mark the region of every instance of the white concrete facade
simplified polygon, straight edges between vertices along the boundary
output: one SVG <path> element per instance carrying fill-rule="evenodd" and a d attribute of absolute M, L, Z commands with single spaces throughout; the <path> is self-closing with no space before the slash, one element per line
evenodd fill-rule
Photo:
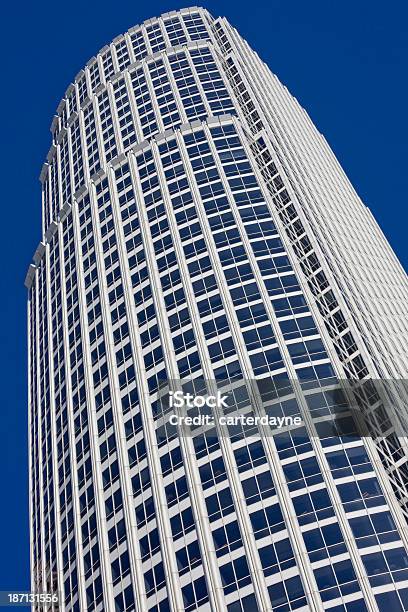
<path fill-rule="evenodd" d="M 407 496 L 406 449 L 402 435 L 405 419 L 393 405 L 399 383 L 361 400 L 360 407 L 372 435 L 360 438 L 347 402 L 352 390 L 335 394 L 337 380 L 403 379 L 407 369 L 404 346 L 407 283 L 405 274 L 367 208 L 361 203 L 326 143 L 304 111 L 225 19 L 214 19 L 206 10 L 193 7 L 152 19 L 120 36 L 91 59 L 70 85 L 52 123 L 53 143 L 41 173 L 43 189 L 43 236 L 28 272 L 31 558 L 33 591 L 60 591 L 60 610 L 167 612 L 201 610 L 236 612 L 305 610 L 343 612 L 408 609 Z M 228 436 L 217 424 L 204 432 L 171 426 L 161 386 L 164 382 L 173 389 L 213 390 L 231 383 L 234 388 L 228 413 L 300 417 L 303 424 L 273 431 L 267 426 L 231 429 Z M 256 387 L 254 381 L 271 381 L 270 397 Z"/>

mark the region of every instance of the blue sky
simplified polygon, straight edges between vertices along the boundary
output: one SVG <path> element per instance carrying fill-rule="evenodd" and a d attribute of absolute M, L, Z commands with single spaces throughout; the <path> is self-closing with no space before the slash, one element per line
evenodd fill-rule
<path fill-rule="evenodd" d="M 4 28 L 2 34 L 2 80 L 4 85 L 2 98 L 2 207 L 1 338 L 2 407 L 0 456 L 2 493 L 0 512 L 0 590 L 28 589 L 28 516 L 26 374 L 26 295 L 23 283 L 27 266 L 40 239 L 40 193 L 38 175 L 50 144 L 49 126 L 54 112 L 68 84 L 90 57 L 117 35 L 146 18 L 189 5 L 172 1 L 128 2 L 113 3 L 106 0 L 73 0 L 65 5 L 44 0 L 29 4 L 9 3 L 3 8 Z M 360 195 L 373 212 L 405 267 L 408 263 L 406 170 L 408 133 L 408 86 L 406 77 L 408 54 L 408 37 L 406 28 L 408 5 L 402 0 L 379 1 L 275 0 L 245 3 L 230 0 L 202 3 L 215 15 L 225 15 L 300 101 L 331 145 Z"/>

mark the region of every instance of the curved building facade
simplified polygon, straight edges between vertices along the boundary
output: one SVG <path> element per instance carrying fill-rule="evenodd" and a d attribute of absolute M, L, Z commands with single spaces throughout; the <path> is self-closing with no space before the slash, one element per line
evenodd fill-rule
<path fill-rule="evenodd" d="M 31 545 L 32 591 L 61 593 L 58 610 L 164 612 L 203 610 L 238 612 L 305 610 L 343 612 L 408 610 L 407 499 L 408 476 L 403 392 L 395 383 L 407 374 L 406 358 L 408 285 L 405 274 L 368 209 L 359 200 L 327 144 L 297 102 L 225 19 L 214 19 L 205 9 L 189 8 L 150 20 L 120 36 L 91 59 L 67 90 L 51 126 L 53 142 L 41 173 L 43 200 L 43 235 L 28 272 Z M 228 387 L 228 400 L 208 413 L 216 418 L 202 428 L 173 418 L 170 391 L 205 396 Z M 222 427 L 220 416 L 258 417 L 247 419 Z M 187 405 L 177 416 L 196 416 L 205 410 Z M 279 428 L 269 426 L 269 418 L 292 418 Z M 374 384 L 377 378 L 391 381 L 386 390 Z M 361 435 L 361 422 L 369 426 L 369 435 Z M 354 389 L 355 381 L 373 382 Z M 341 392 L 337 381 L 349 381 Z"/>

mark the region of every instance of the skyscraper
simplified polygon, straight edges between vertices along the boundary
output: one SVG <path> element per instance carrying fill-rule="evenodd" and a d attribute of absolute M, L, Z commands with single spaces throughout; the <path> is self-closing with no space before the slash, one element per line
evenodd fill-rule
<path fill-rule="evenodd" d="M 120 36 L 91 59 L 67 90 L 51 126 L 53 141 L 41 174 L 43 190 L 43 234 L 28 272 L 31 558 L 33 591 L 60 592 L 59 610 L 164 612 L 202 610 L 240 612 L 305 610 L 342 612 L 408 610 L 407 499 L 408 476 L 403 387 L 397 383 L 407 375 L 407 277 L 368 209 L 360 201 L 327 144 L 297 102 L 225 19 L 214 19 L 205 9 L 189 8 L 150 20 Z M 227 407 L 172 409 L 170 391 L 204 397 L 228 389 Z M 173 416 L 201 416 L 215 416 L 207 427 L 173 422 Z M 260 420 L 264 417 L 293 419 L 277 429 Z M 243 415 L 247 419 L 225 428 L 220 417 Z"/>

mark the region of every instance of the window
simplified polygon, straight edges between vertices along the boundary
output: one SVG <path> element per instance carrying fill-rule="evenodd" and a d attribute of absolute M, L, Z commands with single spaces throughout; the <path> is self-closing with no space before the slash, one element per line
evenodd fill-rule
<path fill-rule="evenodd" d="M 238 471 L 241 473 L 247 470 L 252 470 L 259 465 L 266 463 L 266 457 L 264 449 L 262 444 L 259 440 L 259 442 L 254 442 L 247 446 L 246 445 L 234 451 L 235 459 L 238 467 Z"/>
<path fill-rule="evenodd" d="M 272 533 L 276 533 L 285 529 L 286 528 L 281 510 L 279 504 L 275 504 L 273 505 L 250 514 L 250 519 L 256 539 L 259 539 L 270 536 Z"/>
<path fill-rule="evenodd" d="M 146 592 L 147 597 L 151 596 L 154 591 L 158 591 L 165 583 L 165 576 L 163 564 L 164 563 L 160 562 L 151 569 L 144 573 L 144 577 Z"/>
<path fill-rule="evenodd" d="M 160 457 L 160 459 L 163 476 L 175 471 L 178 467 L 182 465 L 183 463 L 181 452 L 180 446 L 178 446 L 172 450 L 168 453 Z"/>
<path fill-rule="evenodd" d="M 186 478 L 185 476 L 184 476 L 171 483 L 165 487 L 165 491 L 168 507 L 172 507 L 175 503 L 179 503 L 183 499 L 188 496 L 188 490 Z"/>
<path fill-rule="evenodd" d="M 385 504 L 385 500 L 378 482 L 376 478 L 369 478 L 338 485 L 337 487 L 344 507 L 347 512 L 363 509 Z"/>
<path fill-rule="evenodd" d="M 194 541 L 185 547 L 180 549 L 176 551 L 177 564 L 180 576 L 189 571 L 190 571 L 195 567 L 201 564 L 201 554 L 198 542 Z"/>
<path fill-rule="evenodd" d="M 176 515 L 170 519 L 171 527 L 174 539 L 177 539 L 193 530 L 195 524 L 194 519 L 191 508 L 187 508 L 179 514 Z"/>
<path fill-rule="evenodd" d="M 196 609 L 203 604 L 208 600 L 208 594 L 206 582 L 204 577 L 200 577 L 193 582 L 189 584 L 182 588 L 182 592 L 183 600 L 185 607 L 185 612 L 190 612 Z"/>
<path fill-rule="evenodd" d="M 119 595 L 115 597 L 115 612 L 130 612 L 134 609 L 135 603 L 133 589 L 132 585 L 127 586 Z"/>
<path fill-rule="evenodd" d="M 153 555 L 160 547 L 160 541 L 157 527 L 155 528 L 139 540 L 142 561 Z"/>
<path fill-rule="evenodd" d="M 370 583 L 373 587 L 400 581 L 407 580 L 408 576 L 408 556 L 404 548 L 394 548 L 382 552 L 378 552 L 363 556 L 362 559 L 368 575 Z"/>
<path fill-rule="evenodd" d="M 338 555 L 346 552 L 343 536 L 337 522 L 323 527 L 304 532 L 303 536 L 309 556 L 310 562 L 319 561 L 328 557 Z"/>
<path fill-rule="evenodd" d="M 113 584 L 116 584 L 128 574 L 130 573 L 130 565 L 129 554 L 127 550 L 121 555 L 112 563 L 112 574 Z"/>
<path fill-rule="evenodd" d="M 232 551 L 242 546 L 243 544 L 237 521 L 234 521 L 212 532 L 217 558 Z"/>
<path fill-rule="evenodd" d="M 227 612 L 259 612 L 259 610 L 255 596 L 255 595 L 251 594 L 228 605 L 227 608 Z"/>
<path fill-rule="evenodd" d="M 109 547 L 110 551 L 119 546 L 120 543 L 126 539 L 126 531 L 124 519 L 120 519 L 108 532 L 108 537 Z"/>
<path fill-rule="evenodd" d="M 292 548 L 289 539 L 285 537 L 285 539 L 272 543 L 258 550 L 265 576 L 269 576 L 276 573 L 287 569 L 296 565 Z"/>
<path fill-rule="evenodd" d="M 206 463 L 199 468 L 200 477 L 202 484 L 204 490 L 210 487 L 215 485 L 217 483 L 221 482 L 227 478 L 225 469 L 225 465 L 222 456 L 210 462 Z"/>
<path fill-rule="evenodd" d="M 276 493 L 272 477 L 269 471 L 267 471 L 260 474 L 257 474 L 253 477 L 242 481 L 242 485 L 246 501 L 248 505 L 256 502 L 262 499 L 266 499 L 272 496 Z"/>
<path fill-rule="evenodd" d="M 222 517 L 226 516 L 234 511 L 234 506 L 230 491 L 226 488 L 206 498 L 206 505 L 209 518 L 210 522 L 217 520 Z"/>
<path fill-rule="evenodd" d="M 292 498 L 299 524 L 302 525 L 315 522 L 334 515 L 332 504 L 326 489 L 322 489 Z"/>
<path fill-rule="evenodd" d="M 408 609 L 408 589 L 402 589 L 397 592 L 393 591 L 390 591 L 376 595 L 376 601 L 380 612 L 401 612 Z M 401 605 L 401 599 L 402 599 L 403 605 Z M 401 598 L 400 600 L 399 594 Z"/>
<path fill-rule="evenodd" d="M 315 457 L 309 457 L 309 458 L 287 464 L 282 467 L 287 481 L 289 484 L 289 490 L 292 491 L 314 485 L 324 481 L 323 480 L 320 469 Z"/>
<path fill-rule="evenodd" d="M 271 601 L 273 610 L 285 612 L 288 610 L 294 610 L 301 607 L 306 606 L 307 602 L 299 575 L 268 587 L 268 591 Z"/>
<path fill-rule="evenodd" d="M 381 513 L 370 514 L 349 519 L 350 524 L 358 547 L 361 548 L 393 541 L 399 540 L 399 536 L 393 518 L 389 512 L 379 512 Z"/>
<path fill-rule="evenodd" d="M 229 594 L 236 590 L 238 590 L 246 585 L 251 583 L 250 575 L 248 565 L 245 557 L 241 557 L 220 567 L 220 571 L 222 583 L 225 595 Z"/>
<path fill-rule="evenodd" d="M 364 447 L 362 445 L 357 447 L 353 447 L 338 451 L 333 452 L 326 455 L 328 461 L 334 478 L 342 478 L 346 476 L 357 475 L 365 472 L 369 472 L 373 470 L 371 463 Z"/>
<path fill-rule="evenodd" d="M 321 597 L 323 601 L 327 601 L 345 595 L 358 592 L 360 589 L 352 564 L 350 560 L 345 560 L 329 566 L 325 566 L 314 570 L 314 573 Z"/>

